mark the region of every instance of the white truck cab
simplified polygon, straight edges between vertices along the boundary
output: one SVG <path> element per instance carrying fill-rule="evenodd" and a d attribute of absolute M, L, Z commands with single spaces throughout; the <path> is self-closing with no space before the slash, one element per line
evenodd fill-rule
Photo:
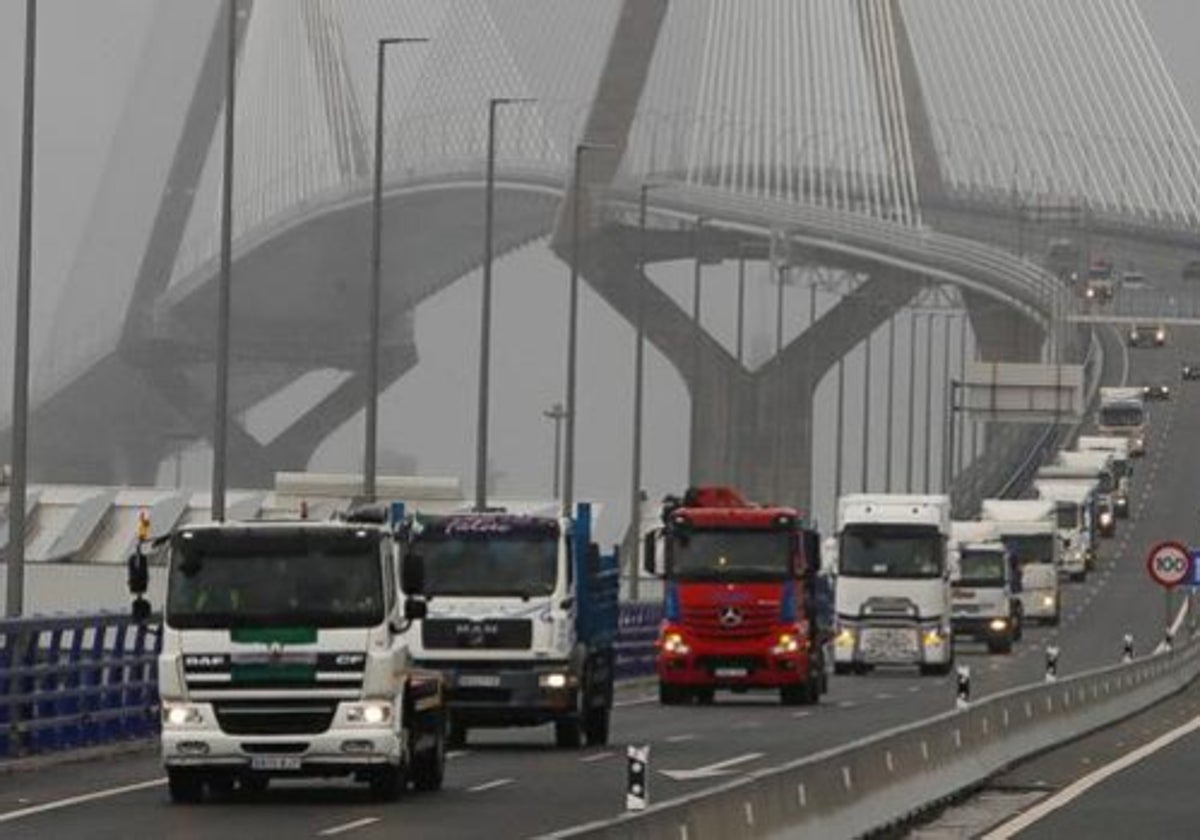
<path fill-rule="evenodd" d="M 1121 519 L 1128 518 L 1130 511 L 1130 482 L 1133 470 L 1129 452 L 1129 441 L 1126 437 L 1108 435 L 1080 436 L 1075 446 L 1081 452 L 1104 452 L 1111 456 L 1111 468 L 1114 484 L 1110 497 L 1114 516 Z"/>
<path fill-rule="evenodd" d="M 1147 446 L 1148 411 L 1145 405 L 1142 389 L 1134 387 L 1101 387 L 1100 392 L 1100 406 L 1097 419 L 1097 428 L 1100 435 L 1117 435 L 1125 437 L 1129 442 L 1129 455 L 1133 457 L 1144 456 Z"/>
<path fill-rule="evenodd" d="M 992 523 L 997 536 L 1014 555 L 1021 581 L 1020 599 L 1023 619 L 1058 625 L 1061 613 L 1061 601 L 1059 577 L 1059 541 L 1056 526 L 1055 503 L 1045 500 L 1010 500 L 988 499 L 983 501 L 981 512 L 983 520 Z"/>
<path fill-rule="evenodd" d="M 1056 525 L 1061 546 L 1059 560 L 1061 573 L 1076 582 L 1085 580 L 1087 571 L 1094 564 L 1096 531 L 1096 497 L 1098 482 L 1095 478 L 1059 477 L 1053 472 L 1039 471 L 1039 477 L 1034 482 L 1034 488 L 1039 498 L 1054 503 Z"/>
<path fill-rule="evenodd" d="M 393 799 L 410 784 L 427 791 L 441 787 L 445 755 L 441 677 L 413 668 L 401 633 L 423 614 L 423 601 L 401 602 L 391 533 L 379 522 L 240 522 L 188 525 L 161 540 L 168 576 L 158 673 L 162 720 L 161 753 L 173 801 L 198 802 L 205 795 L 228 795 L 236 786 L 259 791 L 273 778 L 348 777 L 367 782 L 376 798 Z M 146 545 L 141 541 L 130 561 L 130 587 L 136 596 L 134 619 L 146 619 L 150 605 L 142 598 L 148 577 Z M 414 561 L 403 571 L 410 593 L 422 590 L 422 571 Z"/>
<path fill-rule="evenodd" d="M 951 577 L 952 591 L 952 627 L 956 636 L 964 636 L 986 644 L 991 653 L 1007 653 L 1022 635 L 1019 572 L 1016 567 L 1015 556 L 997 537 L 992 523 L 975 520 L 952 522 L 955 562 Z"/>
<path fill-rule="evenodd" d="M 888 664 L 916 664 L 922 673 L 947 674 L 953 665 L 950 598 L 950 499 L 944 495 L 851 494 L 838 499 L 837 532 L 835 671 L 842 673 Z"/>

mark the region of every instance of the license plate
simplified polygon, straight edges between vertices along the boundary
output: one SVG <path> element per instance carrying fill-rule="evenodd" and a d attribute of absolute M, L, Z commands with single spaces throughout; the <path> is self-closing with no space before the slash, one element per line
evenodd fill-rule
<path fill-rule="evenodd" d="M 744 668 L 735 668 L 726 667 L 714 669 L 714 676 L 718 678 L 740 678 L 748 675 L 748 669 Z"/>
<path fill-rule="evenodd" d="M 256 755 L 251 758 L 251 770 L 268 771 L 285 771 L 301 769 L 301 758 L 297 756 Z"/>
<path fill-rule="evenodd" d="M 911 662 L 917 658 L 917 643 L 916 634 L 909 630 L 869 630 L 863 633 L 862 650 L 865 660 L 884 663 L 893 662 Z"/>
<path fill-rule="evenodd" d="M 500 686 L 501 682 L 499 675 L 460 675 L 457 684 L 462 687 L 495 688 Z"/>

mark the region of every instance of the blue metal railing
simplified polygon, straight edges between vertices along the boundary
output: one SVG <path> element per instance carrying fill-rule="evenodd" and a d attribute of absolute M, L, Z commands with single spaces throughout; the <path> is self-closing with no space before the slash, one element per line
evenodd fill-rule
<path fill-rule="evenodd" d="M 153 737 L 159 729 L 156 661 L 161 639 L 157 623 L 138 627 L 127 614 L 104 613 L 0 620 L 0 760 Z M 661 618 L 660 603 L 622 603 L 619 608 L 616 644 L 616 678 L 627 679 L 654 673 L 654 645 Z"/>
<path fill-rule="evenodd" d="M 157 731 L 159 719 L 155 664 L 160 637 L 152 627 L 138 626 L 125 614 L 105 613 L 95 615 L 42 617 L 0 621 L 0 759 L 148 737 Z"/>

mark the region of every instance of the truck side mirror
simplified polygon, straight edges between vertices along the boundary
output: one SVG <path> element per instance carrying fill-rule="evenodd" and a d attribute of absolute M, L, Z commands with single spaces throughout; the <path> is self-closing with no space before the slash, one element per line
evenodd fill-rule
<path fill-rule="evenodd" d="M 427 603 L 423 600 L 411 598 L 406 598 L 404 605 L 404 614 L 405 620 L 410 622 L 425 619 L 427 615 Z"/>
<path fill-rule="evenodd" d="M 423 594 L 425 586 L 425 573 L 423 557 L 417 553 L 405 553 L 402 561 L 401 574 L 401 587 L 405 594 L 410 596 Z"/>
<path fill-rule="evenodd" d="M 134 552 L 127 559 L 127 582 L 130 593 L 136 596 L 141 596 L 147 591 L 149 579 L 148 560 L 139 543 Z"/>
<path fill-rule="evenodd" d="M 144 624 L 150 619 L 151 610 L 149 601 L 139 595 L 132 603 L 131 614 L 132 619 L 135 624 L 140 625 Z"/>
<path fill-rule="evenodd" d="M 657 575 L 656 566 L 657 531 L 653 530 L 645 535 L 643 539 L 643 570 L 650 575 Z"/>

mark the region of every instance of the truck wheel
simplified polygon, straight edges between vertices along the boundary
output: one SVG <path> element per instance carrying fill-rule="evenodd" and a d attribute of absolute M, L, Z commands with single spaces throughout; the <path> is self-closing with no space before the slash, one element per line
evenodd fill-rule
<path fill-rule="evenodd" d="M 264 775 L 244 775 L 239 780 L 239 787 L 242 792 L 249 795 L 260 795 L 268 789 L 269 783 L 269 777 Z"/>
<path fill-rule="evenodd" d="M 405 791 L 407 782 L 405 766 L 401 765 L 388 765 L 373 772 L 369 779 L 369 784 L 371 797 L 377 801 L 389 802 L 399 800 Z"/>
<path fill-rule="evenodd" d="M 214 800 L 221 801 L 227 801 L 232 798 L 235 785 L 235 778 L 232 774 L 225 772 L 220 772 L 209 775 L 208 780 L 208 786 L 210 795 Z"/>
<path fill-rule="evenodd" d="M 172 802 L 180 804 L 193 804 L 200 803 L 203 799 L 203 778 L 194 770 L 175 768 L 168 768 L 167 773 L 169 794 Z"/>
<path fill-rule="evenodd" d="M 609 738 L 611 711 L 607 706 L 589 708 L 586 714 L 584 724 L 584 730 L 587 746 L 607 746 Z"/>
<path fill-rule="evenodd" d="M 834 667 L 834 671 L 835 675 L 849 675 L 853 669 L 852 663 L 835 662 Z"/>
<path fill-rule="evenodd" d="M 686 690 L 684 688 L 660 682 L 659 687 L 659 696 L 660 704 L 665 705 L 678 705 L 683 703 L 687 699 Z"/>
<path fill-rule="evenodd" d="M 1060 615 L 1057 611 L 1056 613 L 1047 619 L 1046 618 L 1046 622 L 1049 626 L 1056 627 L 1060 624 Z"/>
<path fill-rule="evenodd" d="M 447 740 L 447 746 L 451 749 L 461 749 L 466 746 L 468 735 L 468 729 L 464 724 L 451 716 L 448 729 Z"/>
<path fill-rule="evenodd" d="M 781 704 L 790 706 L 803 704 L 807 702 L 807 683 L 801 683 L 781 687 L 780 692 Z"/>
<path fill-rule="evenodd" d="M 1013 641 L 1010 635 L 1000 639 L 993 639 L 988 641 L 988 650 L 990 654 L 1011 654 L 1013 646 Z"/>
<path fill-rule="evenodd" d="M 695 690 L 694 695 L 697 703 L 701 705 L 712 705 L 715 700 L 715 688 L 701 688 Z"/>
<path fill-rule="evenodd" d="M 579 749 L 582 743 L 582 733 L 579 719 L 573 716 L 555 720 L 555 740 L 557 748 L 566 749 Z"/>
<path fill-rule="evenodd" d="M 412 769 L 412 779 L 415 790 L 424 792 L 429 791 L 435 791 L 441 789 L 444 777 L 446 745 L 442 727 L 439 725 L 434 728 L 435 745 L 414 755 Z"/>

